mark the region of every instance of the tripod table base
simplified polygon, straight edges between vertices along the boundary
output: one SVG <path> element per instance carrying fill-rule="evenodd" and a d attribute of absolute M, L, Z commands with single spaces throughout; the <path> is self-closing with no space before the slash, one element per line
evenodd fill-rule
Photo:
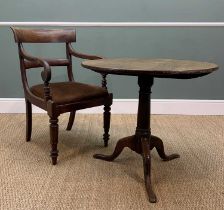
<path fill-rule="evenodd" d="M 103 160 L 108 161 L 112 161 L 118 157 L 121 153 L 125 147 L 127 147 L 139 154 L 141 154 L 143 159 L 144 175 L 146 189 L 148 194 L 149 200 L 152 204 L 156 202 L 156 196 L 152 189 L 151 178 L 151 161 L 150 150 L 151 150 L 155 147 L 159 155 L 164 161 L 168 161 L 180 157 L 178 154 L 174 154 L 168 155 L 165 154 L 164 147 L 163 143 L 161 139 L 155 136 L 151 135 L 150 141 L 147 137 L 139 137 L 135 135 L 131 136 L 130 136 L 120 139 L 117 143 L 114 152 L 110 155 L 96 154 L 92 157 Z"/>

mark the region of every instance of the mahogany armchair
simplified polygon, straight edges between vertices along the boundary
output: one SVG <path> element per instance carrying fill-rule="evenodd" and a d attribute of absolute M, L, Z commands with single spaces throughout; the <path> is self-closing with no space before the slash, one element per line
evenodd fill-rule
<path fill-rule="evenodd" d="M 57 146 L 58 142 L 58 116 L 63 113 L 70 112 L 69 123 L 68 121 L 67 130 L 71 130 L 75 117 L 76 110 L 88 108 L 97 106 L 104 105 L 104 133 L 103 138 L 104 142 L 104 146 L 108 146 L 110 121 L 110 107 L 112 103 L 112 94 L 107 91 L 106 75 L 102 74 L 102 87 L 76 82 L 74 79 L 72 69 L 72 56 L 85 59 L 100 59 L 101 57 L 79 53 L 74 50 L 71 44 L 72 42 L 76 42 L 76 34 L 74 30 L 66 29 L 60 30 L 32 29 L 22 29 L 11 27 L 14 34 L 15 42 L 18 43 L 18 50 L 19 54 L 21 75 L 24 91 L 26 106 L 26 141 L 30 141 L 32 129 L 32 104 L 33 104 L 47 111 L 50 118 L 50 138 L 51 150 L 50 155 L 52 159 L 52 163 L 54 166 L 57 162 L 58 152 Z M 30 55 L 24 50 L 23 43 L 65 43 L 66 49 L 66 58 L 60 59 L 50 59 L 35 57 Z M 28 69 L 38 68 L 43 67 L 41 74 L 43 82 L 42 84 L 35 85 L 31 87 L 28 85 L 28 81 L 26 73 Z M 51 80 L 52 73 L 51 66 L 64 66 L 67 71 L 68 81 L 52 83 Z"/>

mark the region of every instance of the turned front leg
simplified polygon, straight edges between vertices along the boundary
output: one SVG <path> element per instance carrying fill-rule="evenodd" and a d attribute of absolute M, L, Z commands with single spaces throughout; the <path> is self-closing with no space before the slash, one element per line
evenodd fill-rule
<path fill-rule="evenodd" d="M 57 161 L 58 153 L 57 147 L 58 141 L 58 118 L 56 117 L 51 117 L 49 121 L 50 123 L 50 136 L 51 150 L 50 155 L 52 159 L 52 164 L 55 165 L 56 165 Z"/>
<path fill-rule="evenodd" d="M 104 106 L 104 112 L 103 116 L 104 120 L 104 135 L 103 133 L 104 146 L 107 147 L 108 145 L 109 137 L 110 137 L 109 133 L 110 125 L 111 111 L 110 113 L 111 108 L 110 105 L 106 104 Z"/>

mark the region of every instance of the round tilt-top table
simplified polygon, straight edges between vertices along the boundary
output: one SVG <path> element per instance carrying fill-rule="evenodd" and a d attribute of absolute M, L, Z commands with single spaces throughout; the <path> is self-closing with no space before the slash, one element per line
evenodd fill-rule
<path fill-rule="evenodd" d="M 105 76 L 108 74 L 125 75 L 138 76 L 138 84 L 140 88 L 139 93 L 139 99 L 136 131 L 134 135 L 123 138 L 118 141 L 112 155 L 95 154 L 94 158 L 100 159 L 108 161 L 112 161 L 119 156 L 123 149 L 127 147 L 139 154 L 141 154 L 143 159 L 144 174 L 145 184 L 149 199 L 150 202 L 155 203 L 157 199 L 155 194 L 153 191 L 151 183 L 151 160 L 150 151 L 155 147 L 159 155 L 164 161 L 167 161 L 181 157 L 177 154 L 166 155 L 164 149 L 163 141 L 158 137 L 151 135 L 150 123 L 151 87 L 152 87 L 154 78 L 165 78 L 188 79 L 200 77 L 208 74 L 218 69 L 218 65 L 211 63 L 184 60 L 162 59 L 143 59 L 121 58 L 117 58 L 113 59 L 108 59 L 90 60 L 82 62 L 82 66 L 97 72 Z"/>

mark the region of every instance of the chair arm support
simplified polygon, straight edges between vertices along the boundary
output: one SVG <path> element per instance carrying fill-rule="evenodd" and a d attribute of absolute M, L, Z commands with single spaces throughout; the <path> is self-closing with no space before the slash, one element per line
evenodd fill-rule
<path fill-rule="evenodd" d="M 102 78 L 102 84 L 101 82 L 103 89 L 104 87 L 107 91 L 107 82 L 106 78 L 107 74 L 105 73 L 103 73 L 101 74 Z"/>
<path fill-rule="evenodd" d="M 71 44 L 72 43 L 68 43 L 68 49 L 70 54 L 76 57 L 85 59 L 94 60 L 101 59 L 104 58 L 99 56 L 93 55 L 83 54 L 75 51 Z M 102 87 L 106 89 L 107 91 L 107 83 L 106 78 L 107 74 L 101 74 L 102 76 Z"/>
<path fill-rule="evenodd" d="M 79 58 L 92 60 L 101 59 L 102 59 L 102 57 L 94 55 L 91 55 L 80 53 L 74 50 L 74 49 L 71 44 L 72 43 L 68 43 L 68 45 L 69 53 L 74 56 Z"/>
<path fill-rule="evenodd" d="M 51 100 L 52 98 L 50 92 L 49 82 L 51 79 L 51 69 L 49 63 L 45 60 L 41 58 L 32 56 L 25 52 L 25 50 L 21 46 L 20 54 L 23 58 L 29 61 L 33 61 L 38 63 L 38 64 L 44 68 L 44 69 L 41 73 L 42 80 L 44 81 L 44 97 L 46 101 Z"/>

